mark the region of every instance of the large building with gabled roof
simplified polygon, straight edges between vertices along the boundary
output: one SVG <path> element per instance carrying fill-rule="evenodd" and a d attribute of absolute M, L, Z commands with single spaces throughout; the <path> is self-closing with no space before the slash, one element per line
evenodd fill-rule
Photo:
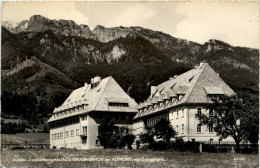
<path fill-rule="evenodd" d="M 137 104 L 131 97 L 130 98 L 114 79 L 110 76 L 101 80 L 101 77 L 96 77 L 91 79 L 91 83 L 84 86 L 73 91 L 70 95 L 65 101 L 62 105 L 54 109 L 52 117 L 48 121 L 50 128 L 50 147 L 61 148 L 93 149 L 97 148 L 101 148 L 98 138 L 98 127 L 103 119 L 107 117 L 114 118 L 116 126 L 124 126 L 130 129 L 132 128 L 132 118 L 136 115 L 137 111 L 136 108 Z"/>
<path fill-rule="evenodd" d="M 213 115 L 213 111 L 207 109 L 206 106 L 221 95 L 234 95 L 235 93 L 220 77 L 207 63 L 202 63 L 198 66 L 196 66 L 191 70 L 178 76 L 177 75 L 162 83 L 157 86 L 152 86 L 150 97 L 145 102 L 141 103 L 137 106 L 138 112 L 134 118 L 134 122 L 133 127 L 135 135 L 139 135 L 145 132 L 145 126 L 152 126 L 162 118 L 169 120 L 172 126 L 178 133 L 177 137 L 182 137 L 184 141 L 222 141 L 217 135 L 214 131 L 212 127 L 202 126 L 199 123 L 198 119 L 194 118 L 196 113 L 200 114 L 204 113 L 208 115 Z M 224 140 L 232 140 L 233 139 L 229 138 Z"/>

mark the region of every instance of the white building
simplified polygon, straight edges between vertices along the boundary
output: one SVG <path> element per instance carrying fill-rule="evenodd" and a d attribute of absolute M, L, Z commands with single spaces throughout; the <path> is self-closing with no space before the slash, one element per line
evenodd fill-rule
<path fill-rule="evenodd" d="M 201 63 L 200 65 L 189 71 L 178 76 L 175 76 L 157 86 L 151 86 L 151 95 L 145 102 L 138 105 L 138 112 L 134 119 L 133 130 L 134 128 L 134 134 L 138 136 L 145 131 L 145 126 L 152 126 L 162 118 L 169 120 L 172 126 L 178 133 L 177 137 L 183 137 L 183 141 L 222 141 L 216 134 L 212 128 L 205 125 L 201 126 L 195 116 L 196 113 L 204 113 L 208 115 L 213 115 L 212 110 L 207 110 L 206 106 L 210 103 L 212 103 L 212 99 L 217 99 L 219 95 L 232 95 L 236 93 L 219 77 L 219 75 L 206 63 Z M 234 141 L 230 136 L 226 139 L 223 139 L 223 141 Z"/>
<path fill-rule="evenodd" d="M 125 126 L 131 129 L 132 127 L 132 119 L 136 114 L 137 110 L 133 107 L 137 106 L 137 104 L 132 98 L 128 96 L 115 80 L 111 76 L 101 80 L 100 76 L 95 78 L 91 79 L 91 84 L 86 84 L 82 87 L 75 90 L 70 95 L 60 107 L 55 108 L 53 112 L 53 116 L 48 120 L 50 127 L 50 147 L 62 148 L 66 148 L 89 149 L 101 148 L 98 138 L 98 127 L 103 119 L 107 117 L 112 117 L 115 121 L 115 126 Z"/>

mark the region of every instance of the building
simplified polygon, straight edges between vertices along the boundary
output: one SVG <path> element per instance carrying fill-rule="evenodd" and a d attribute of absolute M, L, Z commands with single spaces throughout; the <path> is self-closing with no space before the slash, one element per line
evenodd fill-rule
<path fill-rule="evenodd" d="M 98 138 L 98 127 L 104 118 L 108 117 L 112 117 L 115 121 L 115 126 L 125 126 L 130 129 L 132 129 L 132 118 L 136 115 L 137 111 L 135 108 L 137 104 L 133 99 L 129 97 L 119 85 L 111 76 L 101 80 L 100 76 L 95 78 L 91 79 L 91 84 L 86 84 L 82 87 L 74 90 L 61 106 L 54 109 L 52 117 L 48 121 L 50 128 L 50 147 L 63 148 L 92 149 L 101 148 Z"/>
<path fill-rule="evenodd" d="M 200 65 L 189 71 L 178 76 L 175 76 L 157 86 L 151 86 L 151 95 L 146 101 L 138 105 L 138 112 L 134 118 L 134 125 L 133 123 L 134 134 L 138 136 L 145 131 L 145 126 L 152 126 L 162 118 L 169 120 L 172 126 L 178 134 L 177 137 L 182 137 L 184 141 L 221 141 L 212 128 L 213 127 L 201 126 L 195 116 L 196 113 L 200 114 L 204 113 L 208 115 L 213 115 L 213 111 L 207 110 L 206 106 L 214 101 L 211 99 L 217 99 L 221 95 L 232 95 L 236 93 L 219 77 L 219 75 L 206 63 L 201 63 Z M 230 136 L 226 139 L 222 141 L 234 141 Z"/>

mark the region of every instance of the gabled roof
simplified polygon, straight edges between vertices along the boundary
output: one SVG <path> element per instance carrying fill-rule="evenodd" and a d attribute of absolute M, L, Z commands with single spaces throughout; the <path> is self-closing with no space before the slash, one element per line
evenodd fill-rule
<path fill-rule="evenodd" d="M 209 103 L 211 102 L 206 95 L 211 94 L 222 94 L 231 95 L 236 94 L 219 76 L 207 63 L 201 63 L 200 66 L 196 66 L 195 68 L 180 75 L 176 77 L 170 79 L 158 85 L 156 88 L 155 94 L 151 94 L 149 98 L 153 101 L 163 100 L 166 94 L 169 97 L 175 98 L 179 96 L 179 100 L 175 101 L 174 103 L 170 103 L 165 107 L 157 109 L 148 113 L 139 113 L 133 118 L 137 118 L 153 114 L 171 107 L 177 106 L 181 104 L 190 103 L 190 104 L 195 103 Z M 140 105 L 139 109 L 142 107 Z"/>
<path fill-rule="evenodd" d="M 127 112 L 136 113 L 137 111 L 135 107 L 137 106 L 137 103 L 128 95 L 125 92 L 113 78 L 113 77 L 109 76 L 109 77 L 102 79 L 96 87 L 91 87 L 91 84 L 84 84 L 86 85 L 73 91 L 60 107 L 54 109 L 54 113 L 71 108 L 82 105 L 86 105 L 85 109 L 79 112 L 75 112 L 71 114 L 58 117 L 58 118 L 53 116 L 50 118 L 48 122 L 65 118 L 76 115 L 81 114 L 92 111 L 123 112 Z M 126 106 L 108 106 L 109 102 L 114 103 L 126 103 L 128 104 L 127 108 Z"/>

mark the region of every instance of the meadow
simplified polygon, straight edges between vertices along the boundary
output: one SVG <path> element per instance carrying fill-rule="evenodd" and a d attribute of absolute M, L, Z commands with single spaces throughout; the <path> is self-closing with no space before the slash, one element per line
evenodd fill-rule
<path fill-rule="evenodd" d="M 258 154 L 227 153 L 202 153 L 180 152 L 169 152 L 161 151 L 139 150 L 115 149 L 87 150 L 65 149 L 56 150 L 51 149 L 24 149 L 20 150 L 1 150 L 1 163 L 3 167 L 35 167 L 46 168 L 44 167 L 58 168 L 62 167 L 67 168 L 85 167 L 94 168 L 162 168 L 190 168 L 194 167 L 205 168 L 230 168 L 228 167 L 237 168 L 259 168 Z"/>
<path fill-rule="evenodd" d="M 27 142 L 29 144 L 39 144 L 37 143 L 46 144 L 50 144 L 49 133 L 18 133 L 16 134 L 1 134 L 1 143 L 4 144 L 11 144 L 9 143 L 18 144 Z"/>

